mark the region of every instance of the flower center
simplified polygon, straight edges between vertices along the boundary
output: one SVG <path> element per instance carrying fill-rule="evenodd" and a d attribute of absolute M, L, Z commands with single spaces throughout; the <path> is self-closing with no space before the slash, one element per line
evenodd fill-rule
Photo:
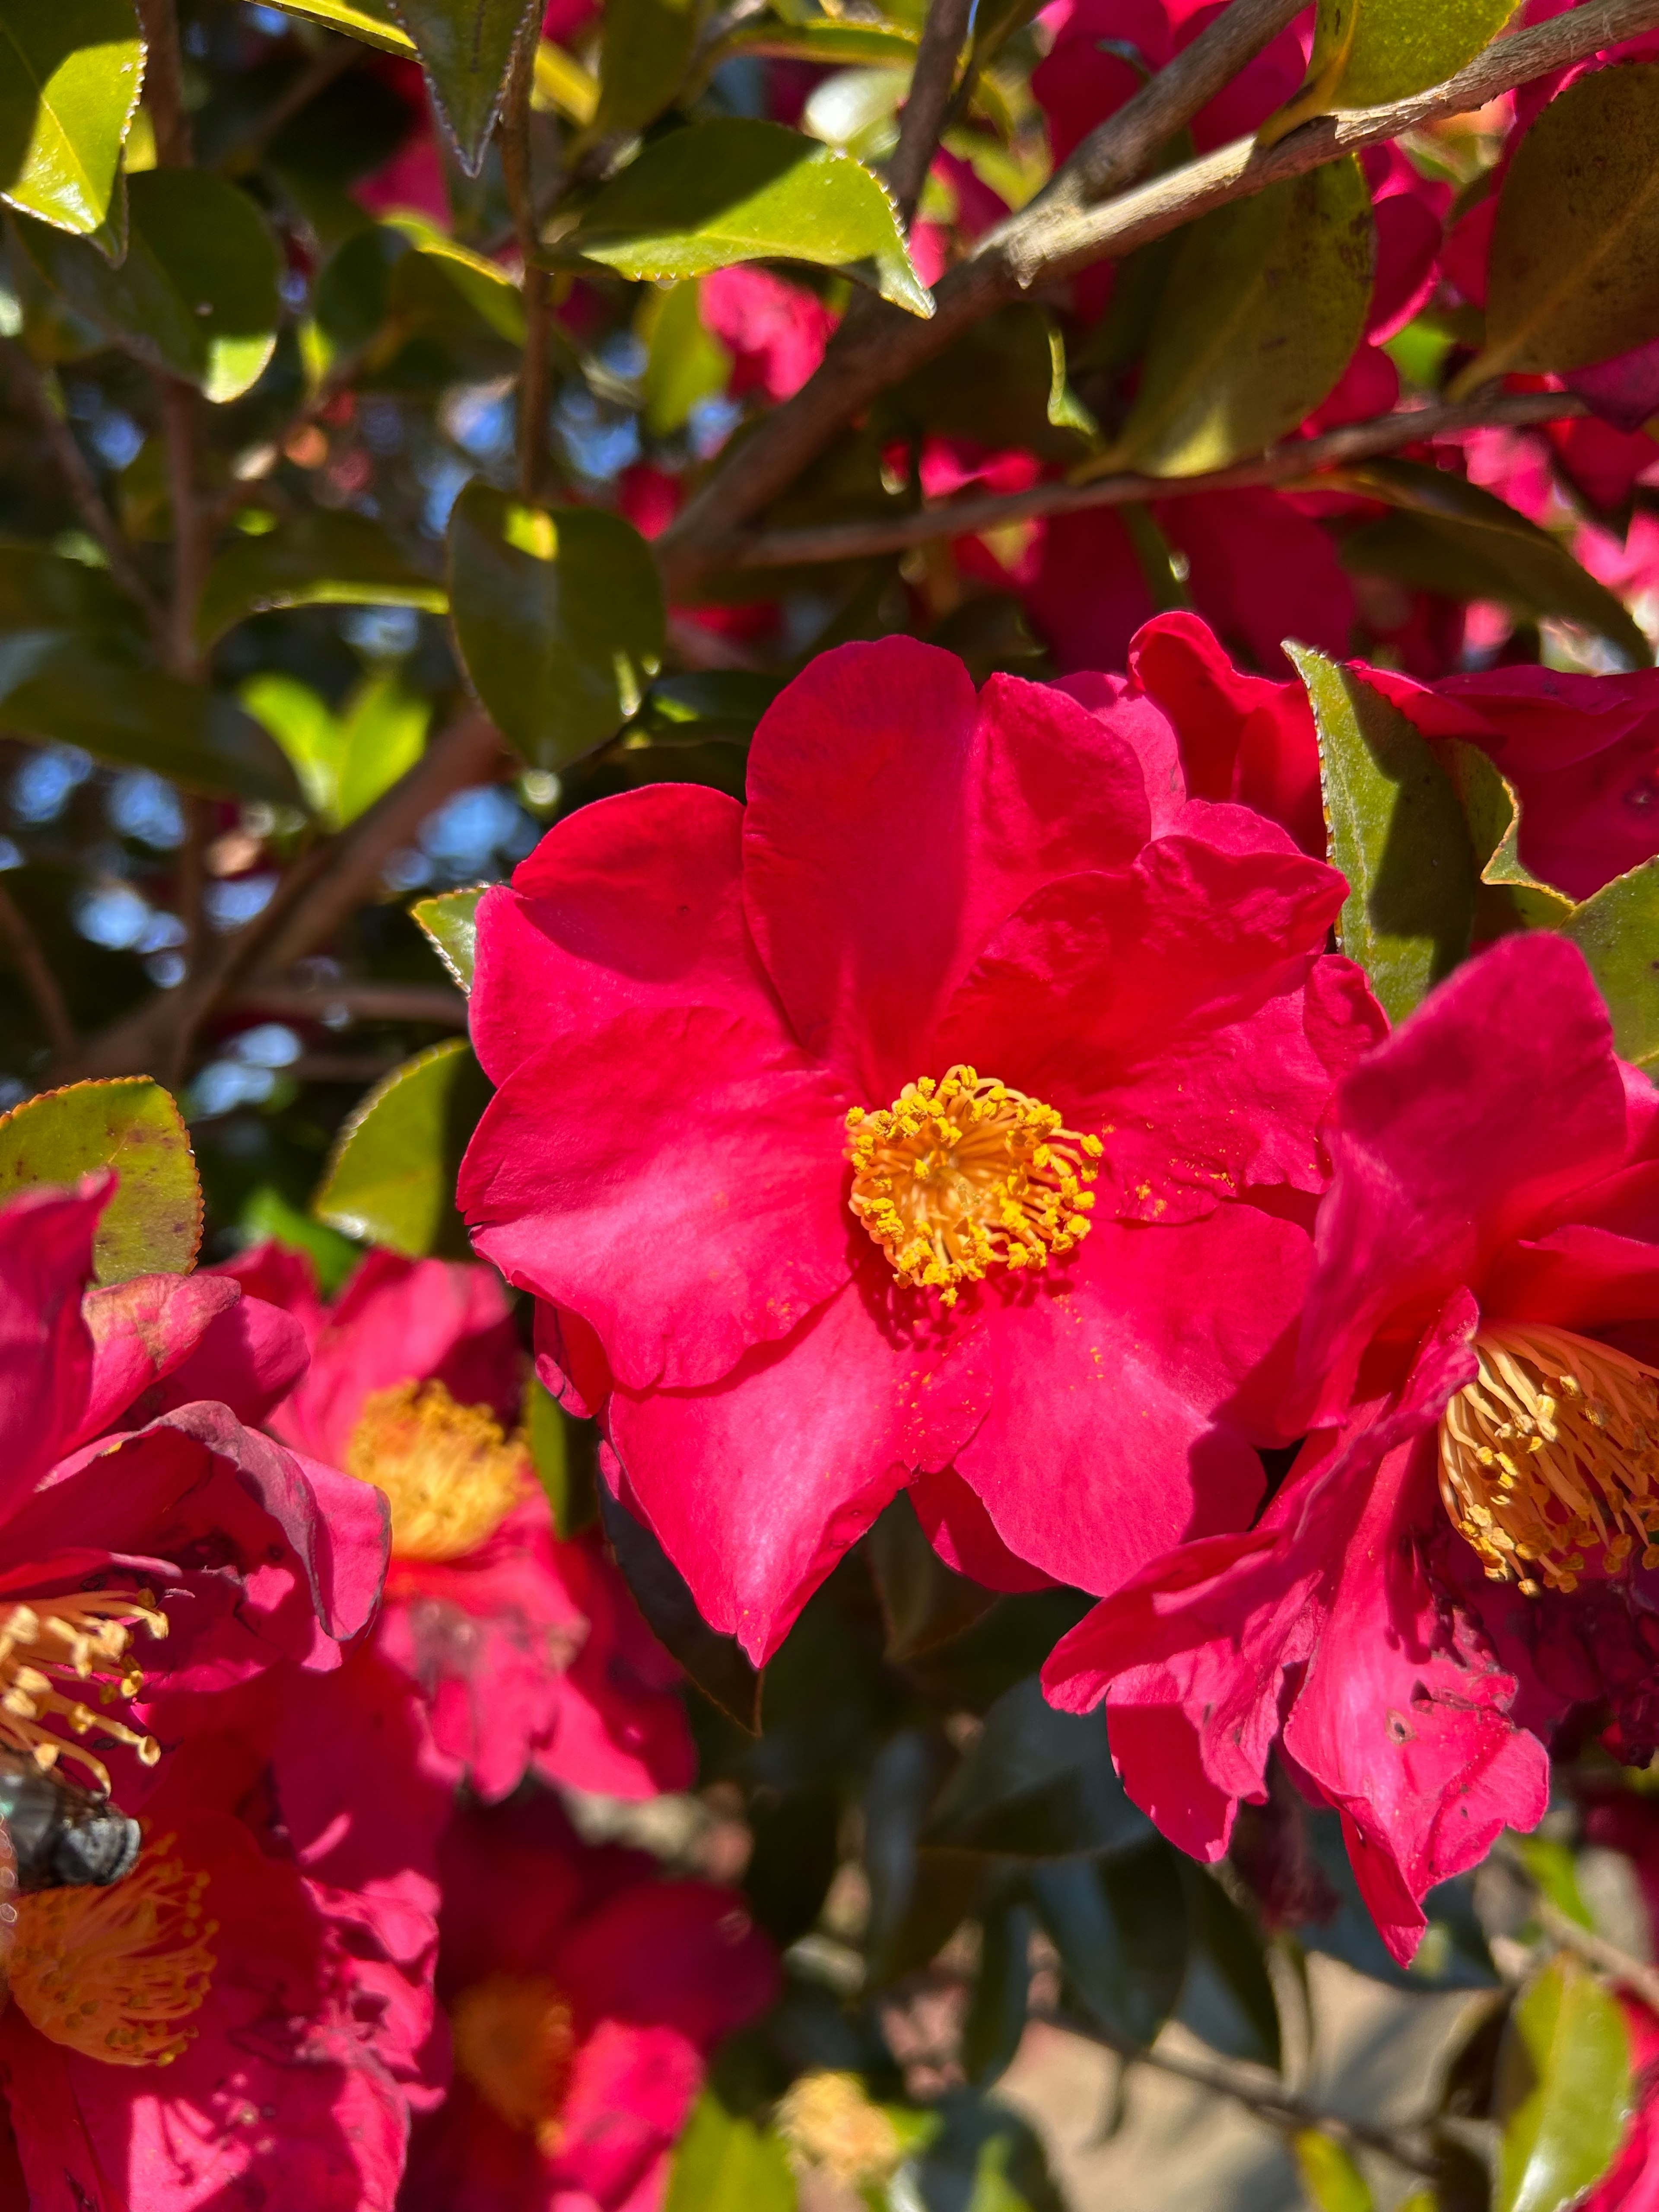
<path fill-rule="evenodd" d="M 945 1306 L 955 1304 L 960 1282 L 981 1280 L 991 1267 L 1036 1267 L 1072 1249 L 1088 1231 L 1101 1140 L 1066 1129 L 1058 1110 L 959 1064 L 938 1080 L 926 1077 L 906 1085 L 890 1109 L 853 1109 L 847 1115 L 853 1171 L 852 1210 L 887 1256 L 902 1285 L 940 1288 Z"/>
<path fill-rule="evenodd" d="M 859 2077 L 850 2073 L 824 2070 L 799 2076 L 780 2100 L 775 2115 L 776 2130 L 787 2145 L 797 2171 L 823 2169 L 852 2191 L 879 2190 L 890 2181 L 902 2159 L 902 2148 L 891 2118 L 872 2101 Z"/>
<path fill-rule="evenodd" d="M 27 1754 L 43 1771 L 64 1758 L 76 1761 L 107 1794 L 111 1778 L 100 1759 L 64 1737 L 65 1729 L 79 1739 L 95 1729 L 104 1741 L 131 1746 L 145 1765 L 154 1765 L 161 1753 L 155 1740 L 87 1704 L 86 1694 L 105 1705 L 137 1695 L 145 1680 L 130 1657 L 134 1628 L 142 1624 L 155 1638 L 166 1636 L 168 1623 L 149 1592 L 98 1591 L 60 1595 L 0 1607 L 0 1742 Z"/>
<path fill-rule="evenodd" d="M 559 2115 L 568 2088 L 575 2040 L 571 2010 L 551 1980 L 497 1972 L 463 1991 L 450 2016 L 454 2063 L 496 2113 L 512 2127 L 532 2134 L 544 2156 L 556 2151 L 561 2132 Z"/>
<path fill-rule="evenodd" d="M 458 1405 L 441 1382 L 410 1380 L 368 1396 L 345 1449 L 345 1471 L 382 1489 L 390 1502 L 393 1553 L 406 1559 L 448 1560 L 470 1553 L 491 1534 L 519 1500 L 530 1473 L 529 1456 L 519 1438 L 508 1439 L 485 1407 Z"/>
<path fill-rule="evenodd" d="M 1575 1589 L 1589 1554 L 1598 1553 L 1605 1572 L 1617 1572 L 1639 1543 L 1644 1567 L 1659 1566 L 1659 1548 L 1650 1540 L 1659 1528 L 1659 1371 L 1611 1347 L 1548 1326 L 1506 1324 L 1484 1327 L 1474 1340 L 1480 1372 L 1446 1407 L 1439 1430 L 1441 1495 L 1450 1520 L 1479 1555 L 1491 1580 L 1516 1580 L 1525 1595 Z"/>
<path fill-rule="evenodd" d="M 12 1998 L 32 2025 L 50 2039 L 101 2063 L 131 2066 L 169 2063 L 183 2052 L 197 2031 L 186 2023 L 208 1995 L 216 1961 L 210 1942 L 218 1923 L 202 1919 L 202 1899 L 210 1878 L 185 1869 L 167 1839 L 144 1847 L 136 1869 L 109 1888 L 69 1887 L 23 1896 L 16 1901 L 16 1930 L 9 1972 Z"/>

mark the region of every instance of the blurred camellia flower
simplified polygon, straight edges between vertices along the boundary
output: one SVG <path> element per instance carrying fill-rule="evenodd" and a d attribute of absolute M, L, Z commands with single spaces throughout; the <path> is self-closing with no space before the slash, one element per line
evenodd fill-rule
<path fill-rule="evenodd" d="M 1308 1795 L 1340 1812 L 1358 1885 L 1396 1957 L 1415 1951 L 1429 1887 L 1478 1863 L 1503 1827 L 1530 1828 L 1548 1801 L 1547 1738 L 1571 1707 L 1607 1705 L 1618 1755 L 1634 1763 L 1659 1747 L 1653 1668 L 1659 1654 L 1659 1524 L 1652 1438 L 1659 1428 L 1659 1262 L 1650 1195 L 1659 1153 L 1659 1096 L 1613 1054 L 1607 1012 L 1578 951 L 1550 933 L 1506 939 L 1454 975 L 1340 1087 L 1331 1139 L 1335 1176 L 1321 1210 L 1291 1418 L 1310 1432 L 1295 1468 L 1254 1530 L 1182 1547 L 1101 1606 L 1058 1646 L 1044 1673 L 1051 1698 L 1073 1711 L 1106 1698 L 1115 1752 L 1128 1790 L 1172 1838 L 1199 1857 L 1221 1855 L 1240 1799 L 1261 1802 L 1273 1745 Z"/>
<path fill-rule="evenodd" d="M 507 1795 L 530 1770 L 568 1785 L 632 1798 L 688 1784 L 695 1765 L 674 1666 L 651 1636 L 596 1534 L 561 1542 L 516 1423 L 526 1369 L 501 1280 L 487 1267 L 371 1252 L 331 1305 L 322 1301 L 307 1255 L 267 1244 L 230 1263 L 237 1279 L 296 1319 L 313 1352 L 307 1373 L 270 1418 L 274 1431 L 384 1491 L 391 1505 L 392 1560 L 374 1635 L 379 1650 L 421 1688 L 438 1753 L 486 1800 Z"/>
<path fill-rule="evenodd" d="M 416 2125 L 401 2212 L 656 2212 L 665 2181 L 669 2153 L 701 2085 L 706 2058 L 722 2037 L 764 2012 L 779 1987 L 775 1955 L 733 1893 L 698 1882 L 663 1880 L 642 1853 L 582 1844 L 551 1797 L 459 1813 L 445 1839 L 439 1992 L 449 2014 L 455 2082 L 444 2108 Z"/>
<path fill-rule="evenodd" d="M 1308 1248 L 1299 1218 L 1325 1180 L 1316 1132 L 1334 1079 L 1379 1032 L 1381 1020 L 1356 969 L 1322 953 L 1341 879 L 1243 809 L 1167 802 L 1167 731 L 1157 715 L 1106 696 L 1098 714 L 1050 689 L 995 677 L 979 697 L 951 656 L 904 639 L 824 654 L 767 713 L 749 756 L 747 807 L 705 787 L 659 786 L 584 808 L 480 906 L 472 1034 L 498 1091 L 471 1145 L 459 1189 L 479 1249 L 544 1302 L 540 1340 L 548 1382 L 603 1414 L 622 1498 L 648 1521 L 712 1622 L 764 1656 L 833 1563 L 905 1482 L 944 1555 L 1005 1587 L 1052 1573 L 1104 1591 L 1133 1573 L 1173 1533 L 1240 1525 L 1261 1495 L 1255 1443 L 1273 1438 L 1262 1364 L 1294 1320 Z"/>

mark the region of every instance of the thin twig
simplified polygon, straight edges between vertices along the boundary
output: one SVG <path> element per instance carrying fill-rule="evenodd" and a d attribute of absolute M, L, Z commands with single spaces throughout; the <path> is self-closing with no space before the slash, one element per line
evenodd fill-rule
<path fill-rule="evenodd" d="M 532 13 L 527 20 L 527 35 L 521 36 L 507 89 L 501 125 L 501 149 L 504 177 L 523 268 L 522 296 L 526 327 L 519 383 L 518 447 L 520 496 L 532 504 L 540 497 L 547 465 L 547 434 L 550 376 L 549 296 L 550 272 L 538 261 L 538 228 L 532 178 L 531 126 L 531 100 L 538 18 Z"/>
<path fill-rule="evenodd" d="M 1506 1837 L 1496 1845 L 1492 1856 L 1532 1893 L 1534 1912 L 1547 1936 L 1558 1948 L 1570 1951 L 1610 1980 L 1627 1988 L 1659 2016 L 1659 1969 L 1638 1959 L 1592 1929 L 1585 1928 L 1559 1909 L 1546 1893 L 1521 1850 Z"/>
<path fill-rule="evenodd" d="M 54 1058 L 75 1051 L 77 1039 L 64 994 L 25 914 L 3 886 L 0 884 L 0 936 L 35 1006 Z"/>
<path fill-rule="evenodd" d="M 55 392 L 24 349 L 12 339 L 0 339 L 0 347 L 19 401 L 37 421 L 54 461 L 84 522 L 105 553 L 112 579 L 135 602 L 159 636 L 161 610 L 138 569 L 131 550 L 100 489 L 95 477 L 56 399 Z"/>
<path fill-rule="evenodd" d="M 1128 503 L 1299 482 L 1325 470 L 1395 451 L 1402 447 L 1484 427 L 1518 427 L 1582 416 L 1589 411 L 1584 402 L 1569 392 L 1510 393 L 1465 406 L 1428 406 L 1402 410 L 1272 447 L 1261 456 L 1203 474 L 1182 477 L 1121 474 L 1083 482 L 1049 481 L 1014 494 L 952 501 L 908 513 L 860 521 L 766 532 L 733 538 L 717 550 L 722 566 L 770 568 L 873 556 L 938 539 L 980 533 L 1031 520 Z"/>
<path fill-rule="evenodd" d="M 902 227 L 908 231 L 937 147 L 949 104 L 970 13 L 969 0 L 932 0 L 913 70 L 909 88 L 901 115 L 898 142 L 888 167 L 887 181 L 897 207 Z"/>
<path fill-rule="evenodd" d="M 1035 286 L 1070 276 L 1101 258 L 1121 256 L 1208 210 L 1410 128 L 1483 105 L 1498 94 L 1659 23 L 1659 0 L 1587 0 L 1562 15 L 1500 40 L 1451 80 L 1408 100 L 1309 122 L 1267 153 L 1243 139 L 1101 204 L 1079 204 L 1079 173 L 1119 177 L 1144 167 L 1152 116 L 1166 136 L 1212 97 L 1272 33 L 1267 0 L 1237 0 L 1179 56 L 1181 99 L 1170 98 L 1164 70 L 1079 149 L 1038 200 L 995 228 L 936 288 L 934 317 L 927 322 L 890 307 L 847 320 L 811 380 L 765 418 L 684 510 L 659 544 L 670 587 L 684 591 L 712 565 L 711 550 L 781 494 L 876 394 L 929 359 L 975 323 Z M 1237 22 L 1249 22 L 1250 38 L 1239 38 Z"/>
<path fill-rule="evenodd" d="M 467 1002 L 459 992 L 437 985 L 348 982 L 295 982 L 279 978 L 264 981 L 255 977 L 235 993 L 233 1003 L 240 1007 L 255 1008 L 279 1018 L 325 1021 L 343 1013 L 354 1020 L 407 1022 L 459 1030 L 466 1028 Z"/>

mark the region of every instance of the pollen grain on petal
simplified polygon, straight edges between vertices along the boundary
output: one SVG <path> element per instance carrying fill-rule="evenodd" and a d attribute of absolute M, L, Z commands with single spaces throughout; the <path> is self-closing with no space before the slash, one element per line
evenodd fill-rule
<path fill-rule="evenodd" d="M 1644 1567 L 1659 1562 L 1659 1371 L 1613 1347 L 1547 1325 L 1504 1323 L 1483 1326 L 1473 1341 L 1480 1371 L 1446 1407 L 1439 1429 L 1440 1490 L 1449 1517 L 1480 1557 L 1489 1579 L 1516 1581 L 1524 1594 L 1573 1590 L 1585 1571 L 1618 1573 L 1638 1551 Z"/>
<path fill-rule="evenodd" d="M 850 1208 L 886 1255 L 901 1285 L 939 1289 L 944 1305 L 955 1304 L 962 1282 L 981 1280 L 992 1267 L 1037 1268 L 1073 1249 L 1089 1231 L 1101 1139 L 1067 1129 L 1054 1108 L 959 1063 L 938 1079 L 924 1077 L 907 1085 L 888 1109 L 853 1109 L 847 1117 L 853 1176 Z"/>
<path fill-rule="evenodd" d="M 523 1495 L 531 1477 L 528 1454 L 520 1438 L 508 1438 L 486 1407 L 459 1405 L 441 1382 L 409 1380 L 367 1396 L 345 1449 L 346 1472 L 383 1490 L 391 1505 L 392 1555 L 404 1559 L 438 1561 L 457 1559 L 474 1551 L 493 1533 Z"/>

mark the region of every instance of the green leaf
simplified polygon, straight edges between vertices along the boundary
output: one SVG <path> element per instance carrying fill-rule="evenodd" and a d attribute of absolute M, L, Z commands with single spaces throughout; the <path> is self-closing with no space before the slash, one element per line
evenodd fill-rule
<path fill-rule="evenodd" d="M 1252 1917 L 1234 1902 L 1218 1881 L 1190 1863 L 1182 1863 L 1196 1967 L 1182 2001 L 1182 2019 L 1215 2049 L 1277 2069 L 1281 2057 L 1279 2011 L 1265 1961 L 1263 1935 Z"/>
<path fill-rule="evenodd" d="M 1659 1060 L 1659 860 L 1650 860 L 1607 884 L 1577 908 L 1559 927 L 1583 954 L 1612 1015 L 1615 1046 L 1621 1056 L 1645 1067 Z"/>
<path fill-rule="evenodd" d="M 598 1504 L 591 1478 L 571 1449 L 571 1421 L 541 1382 L 532 1374 L 526 1382 L 522 1425 L 537 1476 L 547 1498 L 558 1537 L 564 1541 L 594 1522 L 598 1514 Z"/>
<path fill-rule="evenodd" d="M 470 994 L 472 985 L 476 951 L 476 915 L 478 903 L 489 884 L 461 889 L 418 900 L 410 909 L 411 916 L 431 942 L 437 954 L 463 992 Z"/>
<path fill-rule="evenodd" d="M 605 0 L 602 28 L 599 100 L 593 128 L 597 136 L 637 134 L 672 102 L 684 77 L 695 48 L 701 12 L 695 0 Z"/>
<path fill-rule="evenodd" d="M 271 0 L 283 12 L 333 29 L 386 52 L 410 58 L 416 54 L 414 41 L 395 20 L 387 0 Z"/>
<path fill-rule="evenodd" d="M 648 346 L 642 391 L 646 426 L 654 437 L 666 437 L 684 426 L 698 403 L 724 391 L 732 368 L 731 356 L 702 325 L 699 313 L 699 283 L 691 280 L 647 294 L 637 330 Z"/>
<path fill-rule="evenodd" d="M 354 1242 L 303 1213 L 271 1185 L 265 1184 L 251 1192 L 235 1222 L 237 1231 L 247 1245 L 269 1241 L 308 1255 L 315 1267 L 319 1288 L 325 1297 L 332 1297 L 362 1259 L 362 1249 Z"/>
<path fill-rule="evenodd" d="M 503 734 L 533 766 L 557 769 L 608 739 L 639 707 L 646 679 L 655 672 L 664 647 L 665 613 L 654 560 L 641 535 L 620 516 L 591 508 L 533 509 L 475 479 L 457 499 L 449 528 L 449 597 L 459 650 L 474 690 Z"/>
<path fill-rule="evenodd" d="M 769 17 L 738 26 L 718 42 L 717 55 L 720 61 L 744 52 L 771 58 L 804 61 L 826 69 L 863 64 L 914 68 L 920 33 L 907 25 L 814 18 L 797 25 L 785 25 Z"/>
<path fill-rule="evenodd" d="M 168 1092 L 146 1077 L 82 1082 L 37 1095 L 0 1117 L 0 1201 L 35 1186 L 73 1184 L 87 1174 L 112 1168 L 119 1178 L 94 1237 L 94 1276 L 100 1284 L 118 1283 L 145 1273 L 186 1273 L 194 1262 L 203 1229 L 202 1194 L 190 1140 L 176 1103 Z"/>
<path fill-rule="evenodd" d="M 945 1565 L 926 1537 L 908 1495 L 902 1492 L 870 1528 L 867 1545 L 868 1560 L 886 1625 L 886 1656 L 897 1663 L 947 1642 L 988 1613 L 998 1596 Z"/>
<path fill-rule="evenodd" d="M 441 614 L 448 600 L 442 586 L 411 566 L 377 522 L 348 511 L 307 513 L 258 537 L 238 536 L 220 553 L 208 575 L 198 610 L 197 640 L 204 650 L 238 623 L 259 611 L 307 605 L 405 605 Z"/>
<path fill-rule="evenodd" d="M 1186 230 L 1155 313 L 1139 388 L 1120 439 L 1091 472 L 1135 469 L 1165 476 L 1198 475 L 1264 448 L 1300 423 L 1335 385 L 1363 334 L 1371 285 L 1376 240 L 1369 195 L 1358 161 L 1349 155 L 1202 216 Z"/>
<path fill-rule="evenodd" d="M 1156 1836 L 1139 1848 L 1109 1860 L 1079 1860 L 1035 1868 L 1029 1876 L 1030 1892 L 1045 1928 L 1060 1956 L 1069 1985 L 1090 2012 L 1115 2033 L 1144 2047 L 1151 2045 L 1176 2007 L 1188 1966 L 1189 1927 L 1180 1863 L 1170 1846 Z"/>
<path fill-rule="evenodd" d="M 1373 2198 L 1368 2184 L 1346 2148 L 1332 2136 L 1312 2128 L 1298 2132 L 1292 2140 L 1297 2164 L 1305 2197 L 1317 2212 L 1373 2212 Z"/>
<path fill-rule="evenodd" d="M 1039 1680 L 1033 1674 L 998 1698 L 940 1800 L 924 1839 L 933 1846 L 974 1850 L 1022 1857 L 1042 1858 L 1129 1848 L 1150 1833 L 1150 1823 L 1124 1793 L 1112 1765 L 1103 1715 L 1074 1716 L 1056 1711 L 1043 1698 Z"/>
<path fill-rule="evenodd" d="M 1629 2041 L 1620 2003 L 1577 1960 L 1560 1955 L 1532 1978 L 1511 2011 L 1498 2056 L 1493 2109 L 1500 2128 L 1494 2212 L 1559 2212 L 1581 2197 L 1606 2172 L 1618 2148 L 1633 2103 Z"/>
<path fill-rule="evenodd" d="M 1337 924 L 1340 949 L 1362 966 L 1390 1019 L 1399 1023 L 1467 955 L 1472 930 L 1476 880 L 1473 853 L 1455 793 L 1429 745 L 1401 713 L 1354 672 L 1304 647 L 1285 646 L 1307 688 L 1317 729 L 1330 862 L 1344 874 L 1350 887 Z"/>
<path fill-rule="evenodd" d="M 491 131 L 501 109 L 518 39 L 531 11 L 527 0 L 394 0 L 395 13 L 416 49 L 437 114 L 455 146 L 462 167 L 470 177 L 479 173 Z"/>
<path fill-rule="evenodd" d="M 130 243 L 121 267 L 112 269 L 89 244 L 25 218 L 17 231 L 39 271 L 75 308 L 146 365 L 196 384 L 212 403 L 228 403 L 249 389 L 262 374 L 274 350 L 280 310 L 278 251 L 270 229 L 253 201 L 240 188 L 207 171 L 160 167 L 128 179 Z"/>
<path fill-rule="evenodd" d="M 752 1666 L 734 1638 L 717 1632 L 705 1622 L 687 1585 L 651 1530 L 626 1510 L 602 1480 L 598 1486 L 599 1514 L 611 1551 L 648 1627 L 705 1697 L 748 1734 L 759 1735 L 763 1673 Z"/>
<path fill-rule="evenodd" d="M 1030 302 L 1016 302 L 970 326 L 943 352 L 889 390 L 882 404 L 906 429 L 919 428 L 943 436 L 1030 451 L 1054 461 L 1075 460 L 1085 450 L 1091 436 L 1087 416 L 1073 411 L 1073 398 L 1066 387 L 1063 345 L 1055 359 L 1059 335 L 1042 310 Z"/>
<path fill-rule="evenodd" d="M 1571 914 L 1573 902 L 1567 896 L 1533 876 L 1518 858 L 1520 804 L 1516 793 L 1484 750 L 1463 739 L 1442 740 L 1437 749 L 1462 805 L 1474 858 L 1480 869 L 1480 882 L 1505 892 L 1515 915 L 1526 927 L 1557 927 Z"/>
<path fill-rule="evenodd" d="M 491 1091 L 465 1039 L 447 1039 L 416 1054 L 383 1079 L 343 1124 L 312 1210 L 319 1218 L 349 1236 L 382 1244 L 407 1257 L 469 1256 L 470 1249 L 453 1197 L 461 1157 Z"/>
<path fill-rule="evenodd" d="M 931 2111 L 939 2125 L 915 2160 L 916 2197 L 926 2212 L 1066 2212 L 1065 2203 L 1048 2173 L 1040 2141 L 1027 2122 L 1000 2101 L 960 2090 L 948 2095 Z"/>
<path fill-rule="evenodd" d="M 356 690 L 337 717 L 318 695 L 295 678 L 270 671 L 249 680 L 241 689 L 242 703 L 279 744 L 296 771 L 311 809 L 331 830 L 343 827 L 356 818 L 422 757 L 432 708 L 430 701 L 405 690 L 399 678 L 390 672 L 368 678 Z"/>
<path fill-rule="evenodd" d="M 1509 1840 L 1541 1894 L 1564 1915 L 1581 1927 L 1594 1931 L 1595 1923 L 1580 1890 L 1574 1853 L 1568 1844 L 1559 1838 L 1534 1835 L 1513 1837 Z"/>
<path fill-rule="evenodd" d="M 518 285 L 496 264 L 458 242 L 417 214 L 404 213 L 391 216 L 384 228 L 405 238 L 416 252 L 403 259 L 393 270 L 389 298 L 394 313 L 412 321 L 422 305 L 416 288 L 422 274 L 435 273 L 491 332 L 516 347 L 523 344 L 526 331 L 522 295 Z"/>
<path fill-rule="evenodd" d="M 1521 138 L 1502 183 L 1488 264 L 1486 349 L 1453 382 L 1455 396 L 1511 370 L 1561 373 L 1616 356 L 1659 337 L 1659 64 L 1626 63 L 1587 74 L 1557 96 Z"/>
<path fill-rule="evenodd" d="M 89 237 L 105 226 L 118 178 L 122 147 L 139 101 L 145 52 L 139 21 L 130 0 L 0 0 L 0 197 L 14 207 L 70 233 Z"/>
<path fill-rule="evenodd" d="M 1357 572 L 1378 574 L 1460 600 L 1494 599 L 1523 617 L 1563 617 L 1611 641 L 1632 665 L 1647 665 L 1652 656 L 1644 633 L 1615 595 L 1586 572 L 1561 543 L 1488 491 L 1447 471 L 1416 462 L 1385 459 L 1337 472 L 1321 481 L 1386 502 L 1401 512 L 1360 526 L 1342 542 L 1343 565 Z"/>
<path fill-rule="evenodd" d="M 793 2212 L 797 2191 L 785 2148 L 775 2136 L 757 2127 L 751 2119 L 728 2111 L 712 2089 L 702 2090 L 676 2147 L 663 2212 Z"/>
<path fill-rule="evenodd" d="M 1006 2070 L 1017 2053 L 1026 2025 L 1031 1972 L 1030 1948 L 1037 1921 L 1030 1904 L 1016 1899 L 992 1905 L 982 1915 L 979 1969 L 962 2039 L 962 2063 L 970 2082 L 980 2088 L 989 2086 Z"/>
<path fill-rule="evenodd" d="M 1516 0 L 1320 0 L 1307 88 L 1271 123 L 1263 137 L 1269 144 L 1309 116 L 1344 109 L 1389 103 L 1441 83 L 1474 58 L 1497 35 L 1515 9 Z"/>
<path fill-rule="evenodd" d="M 756 259 L 787 258 L 839 269 L 914 313 L 930 317 L 933 301 L 914 270 L 891 201 L 877 178 L 854 158 L 778 124 L 727 117 L 695 125 L 657 138 L 592 198 L 574 234 L 562 240 L 557 252 L 605 264 L 632 278 L 684 278 Z"/>
<path fill-rule="evenodd" d="M 300 799 L 300 787 L 281 751 L 264 731 L 229 699 L 161 672 L 139 667 L 68 638 L 49 640 L 50 648 L 0 696 L 0 729 L 40 740 L 74 744 L 103 761 L 147 767 L 192 791 L 291 805 Z"/>
<path fill-rule="evenodd" d="M 0 633 L 79 629 L 130 634 L 137 640 L 133 606 L 112 580 L 106 570 L 54 553 L 46 545 L 25 540 L 0 538 Z"/>

